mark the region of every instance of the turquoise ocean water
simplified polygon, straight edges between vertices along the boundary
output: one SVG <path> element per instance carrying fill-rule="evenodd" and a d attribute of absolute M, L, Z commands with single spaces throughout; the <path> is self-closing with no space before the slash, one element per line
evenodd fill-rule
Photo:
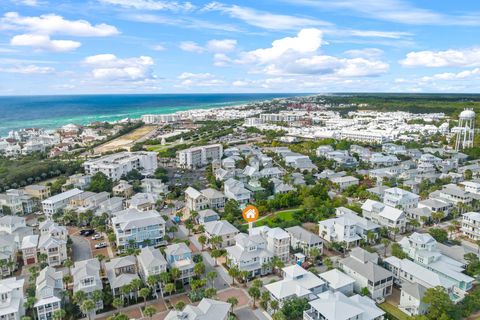
<path fill-rule="evenodd" d="M 203 109 L 238 105 L 245 103 L 283 97 L 291 97 L 299 94 L 147 94 L 139 95 L 82 95 L 48 96 L 22 96 L 0 97 L 0 136 L 4 136 L 11 130 L 33 127 L 52 129 L 69 123 L 86 124 L 96 121 L 113 121 L 128 118 L 138 118 L 144 114 L 164 114 L 193 109 Z"/>

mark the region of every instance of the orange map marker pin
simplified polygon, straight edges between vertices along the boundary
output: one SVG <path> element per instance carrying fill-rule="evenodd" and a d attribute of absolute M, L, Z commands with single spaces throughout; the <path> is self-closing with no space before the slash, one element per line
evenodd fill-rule
<path fill-rule="evenodd" d="M 259 216 L 259 213 L 258 208 L 252 205 L 247 205 L 249 206 L 246 206 L 242 213 L 244 220 L 251 223 L 257 220 Z"/>

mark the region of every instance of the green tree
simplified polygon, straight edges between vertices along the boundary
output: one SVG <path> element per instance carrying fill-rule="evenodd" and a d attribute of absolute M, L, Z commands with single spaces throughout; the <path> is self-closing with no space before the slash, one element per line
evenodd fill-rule
<path fill-rule="evenodd" d="M 207 239 L 205 235 L 203 234 L 199 236 L 198 239 L 198 240 L 202 247 L 203 248 L 201 248 L 203 252 L 204 248 L 204 247 L 207 242 Z"/>
<path fill-rule="evenodd" d="M 63 309 L 58 309 L 57 311 L 56 309 L 52 315 L 53 320 L 61 320 L 65 318 L 66 316 L 66 311 Z"/>
<path fill-rule="evenodd" d="M 217 277 L 218 275 L 216 271 L 212 270 L 213 271 L 209 271 L 206 275 L 206 279 L 211 283 L 211 287 L 215 286 L 214 285 L 214 281 Z"/>
<path fill-rule="evenodd" d="M 426 315 L 429 320 L 448 319 L 458 319 L 458 315 L 455 309 L 455 305 L 454 305 L 445 289 L 442 287 L 438 286 L 436 287 L 427 289 L 422 299 L 425 304 L 429 305 L 428 310 Z"/>
<path fill-rule="evenodd" d="M 112 180 L 108 178 L 105 174 L 101 172 L 96 172 L 92 177 L 90 185 L 88 189 L 88 191 L 97 192 L 112 192 L 113 184 Z"/>
<path fill-rule="evenodd" d="M 165 291 L 169 296 L 175 289 L 175 285 L 172 283 L 167 283 L 165 286 Z"/>
<path fill-rule="evenodd" d="M 239 276 L 240 272 L 240 271 L 237 266 L 232 266 L 228 271 L 229 276 L 232 278 L 232 287 L 235 283 L 235 278 Z"/>
<path fill-rule="evenodd" d="M 146 305 L 147 299 L 150 294 L 150 288 L 146 287 L 145 287 L 141 289 L 140 288 L 139 295 L 140 297 L 144 299 L 144 308 L 146 308 Z"/>
<path fill-rule="evenodd" d="M 194 272 L 197 277 L 199 277 L 205 273 L 205 265 L 201 262 L 199 262 L 194 265 Z"/>
<path fill-rule="evenodd" d="M 271 300 L 270 303 L 270 307 L 273 311 L 273 316 L 278 311 L 279 307 L 279 302 L 276 300 Z"/>
<path fill-rule="evenodd" d="M 91 314 L 95 309 L 95 305 L 94 301 L 90 299 L 87 299 L 83 301 L 80 307 L 81 311 L 86 315 L 89 320 L 91 319 Z"/>
<path fill-rule="evenodd" d="M 402 259 L 407 258 L 407 254 L 406 254 L 398 243 L 393 243 L 391 246 L 391 251 L 392 255 L 400 259 Z"/>
<path fill-rule="evenodd" d="M 303 319 L 303 311 L 307 310 L 309 309 L 309 305 L 307 299 L 303 298 L 293 298 L 286 301 L 285 301 L 281 309 L 281 313 L 285 314 L 283 315 L 288 315 L 288 319 L 293 320 L 298 320 Z"/>
<path fill-rule="evenodd" d="M 230 297 L 227 299 L 227 303 L 230 303 L 231 305 L 230 313 L 233 313 L 233 311 L 236 305 L 238 305 L 238 299 L 235 297 Z"/>
<path fill-rule="evenodd" d="M 363 287 L 360 292 L 360 295 L 365 296 L 369 296 L 370 294 L 370 292 L 367 287 Z"/>
<path fill-rule="evenodd" d="M 260 297 L 261 293 L 259 288 L 254 286 L 252 286 L 252 287 L 248 289 L 248 293 L 253 300 L 253 309 L 257 308 L 256 307 L 256 300 Z"/>
<path fill-rule="evenodd" d="M 149 317 L 147 318 L 152 318 L 157 312 L 156 308 L 155 308 L 152 306 L 148 306 L 144 308 L 143 312 L 144 316 Z"/>
<path fill-rule="evenodd" d="M 384 256 L 385 258 L 387 254 L 387 250 L 391 242 L 390 240 L 386 238 L 382 238 L 381 243 L 384 247 Z"/>
<path fill-rule="evenodd" d="M 123 309 L 124 304 L 124 300 L 121 298 L 114 298 L 112 302 L 112 306 L 119 311 L 122 307 Z"/>
<path fill-rule="evenodd" d="M 186 305 L 184 301 L 178 301 L 175 305 L 175 309 L 179 311 L 182 311 L 184 309 L 185 305 Z"/>

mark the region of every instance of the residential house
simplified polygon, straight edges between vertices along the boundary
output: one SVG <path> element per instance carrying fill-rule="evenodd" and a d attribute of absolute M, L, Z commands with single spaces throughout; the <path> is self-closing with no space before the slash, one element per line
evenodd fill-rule
<path fill-rule="evenodd" d="M 333 218 L 325 220 L 319 222 L 319 235 L 327 241 L 332 242 L 345 242 L 347 247 L 357 246 L 362 238 L 356 233 L 356 222 L 353 220 L 343 216 L 337 218 Z"/>
<path fill-rule="evenodd" d="M 104 264 L 105 271 L 112 291 L 112 295 L 116 297 L 121 295 L 121 288 L 125 285 L 129 284 L 135 279 L 140 279 L 137 273 L 137 262 L 135 256 L 125 256 L 123 257 L 119 257 L 112 259 Z"/>
<path fill-rule="evenodd" d="M 0 280 L 0 319 L 11 320 L 21 320 L 25 314 L 24 299 L 24 285 L 25 279 L 17 279 L 16 277 L 13 277 Z"/>
<path fill-rule="evenodd" d="M 206 198 L 208 208 L 216 210 L 224 208 L 225 204 L 225 196 L 222 192 L 212 188 L 208 188 L 200 191 L 202 195 Z"/>
<path fill-rule="evenodd" d="M 189 210 L 190 211 L 198 211 L 196 212 L 206 209 L 208 206 L 208 201 L 206 197 L 199 191 L 192 187 L 188 187 L 185 191 L 185 208 Z"/>
<path fill-rule="evenodd" d="M 37 320 L 52 320 L 54 312 L 62 308 L 63 293 L 65 289 L 63 281 L 63 271 L 56 271 L 51 266 L 47 266 L 39 272 L 39 274 L 36 280 L 36 301 L 34 305 L 37 315 Z"/>
<path fill-rule="evenodd" d="M 24 237 L 20 249 L 22 252 L 22 257 L 24 265 L 28 266 L 29 265 L 38 263 L 37 258 L 37 248 L 39 239 L 39 235 L 30 235 Z"/>
<path fill-rule="evenodd" d="M 345 273 L 355 279 L 354 290 L 359 294 L 363 288 L 367 288 L 369 292 L 369 295 L 373 300 L 382 299 L 392 294 L 393 284 L 393 274 L 389 271 L 378 265 L 378 254 L 374 253 L 370 253 L 361 248 L 353 248 L 349 257 L 341 260 L 340 264 Z"/>
<path fill-rule="evenodd" d="M 60 226 L 56 223 L 51 220 L 45 220 L 39 225 L 40 235 L 38 242 L 38 251 L 46 256 L 46 261 L 50 267 L 54 267 L 59 266 L 68 258 L 67 253 L 67 231 L 64 226 Z"/>
<path fill-rule="evenodd" d="M 227 248 L 227 263 L 230 267 L 237 266 L 240 271 L 249 271 L 249 277 L 252 278 L 265 275 L 271 272 L 271 268 L 266 265 L 273 257 L 273 253 L 267 250 L 267 241 L 260 235 L 249 235 L 242 233 L 240 233 L 235 236 L 235 245 Z"/>
<path fill-rule="evenodd" d="M 400 297 L 400 302 L 398 306 L 399 309 L 411 317 L 424 314 L 428 311 L 428 305 L 422 301 L 425 294 L 427 288 L 422 285 L 418 283 L 406 283 L 402 285 Z"/>
<path fill-rule="evenodd" d="M 39 185 L 30 185 L 25 187 L 25 193 L 30 196 L 36 198 L 40 200 L 44 200 L 50 197 L 51 194 L 49 186 Z"/>
<path fill-rule="evenodd" d="M 93 292 L 97 291 L 102 292 L 103 288 L 102 280 L 100 274 L 101 268 L 99 260 L 96 258 L 85 260 L 75 262 L 71 274 L 73 278 L 73 293 L 80 291 L 84 292 L 89 299 L 93 299 Z M 95 301 L 96 303 L 95 310 L 97 311 L 103 309 L 103 301 L 101 298 L 99 301 Z"/>
<path fill-rule="evenodd" d="M 231 304 L 222 301 L 212 300 L 214 299 L 203 298 L 197 306 L 192 305 L 188 305 L 182 310 L 172 310 L 166 315 L 165 320 L 225 320 L 229 319 Z"/>
<path fill-rule="evenodd" d="M 154 210 L 144 211 L 140 211 L 136 209 L 127 209 L 122 211 L 115 213 L 111 220 L 112 220 L 112 226 L 115 234 L 118 247 L 125 249 L 131 247 L 138 248 L 151 245 L 155 246 L 163 243 L 165 234 L 165 225 L 166 223 L 158 211 Z"/>
<path fill-rule="evenodd" d="M 143 247 L 137 257 L 139 272 L 139 274 L 143 281 L 147 284 L 147 281 L 150 276 L 157 276 L 164 272 L 166 272 L 168 264 L 166 260 L 162 254 L 159 249 L 154 248 L 150 247 Z M 157 295 L 161 288 L 158 283 L 154 288 L 154 294 Z"/>
<path fill-rule="evenodd" d="M 42 201 L 43 211 L 45 215 L 50 216 L 56 213 L 66 207 L 69 203 L 72 198 L 82 193 L 83 191 L 79 189 L 76 188 L 69 190 L 48 198 Z"/>
<path fill-rule="evenodd" d="M 354 284 L 356 280 L 343 272 L 337 269 L 333 269 L 322 273 L 318 276 L 325 281 L 327 285 L 329 290 L 333 292 L 340 292 L 347 296 L 353 295 L 354 291 Z"/>
<path fill-rule="evenodd" d="M 161 194 L 166 195 L 168 192 L 168 186 L 159 179 L 147 178 L 146 178 L 141 181 L 141 187 L 143 192 L 146 193 Z"/>
<path fill-rule="evenodd" d="M 293 298 L 305 298 L 309 300 L 317 299 L 317 295 L 327 290 L 325 282 L 317 276 L 310 272 L 295 264 L 290 266 L 289 266 L 282 269 L 283 275 L 283 280 L 271 283 L 265 285 L 265 289 L 269 292 L 271 299 L 278 301 L 280 308 L 281 308 L 286 300 Z"/>
<path fill-rule="evenodd" d="M 200 224 L 204 224 L 208 222 L 215 221 L 219 220 L 220 218 L 218 214 L 218 213 L 211 209 L 206 209 L 198 211 L 197 222 Z"/>
<path fill-rule="evenodd" d="M 254 235 L 258 234 L 262 236 L 266 239 L 267 243 L 267 249 L 282 261 L 287 263 L 290 259 L 290 235 L 284 230 L 278 227 L 274 228 L 270 228 L 267 226 L 262 226 L 260 227 L 252 228 L 248 231 L 250 235 Z"/>
<path fill-rule="evenodd" d="M 215 221 L 207 222 L 204 224 L 205 230 L 205 234 L 208 240 L 212 239 L 214 237 L 218 237 L 222 240 L 214 247 L 221 248 L 225 248 L 234 245 L 235 243 L 234 237 L 239 233 L 239 230 L 226 220 L 217 220 Z M 213 248 L 214 244 L 210 243 L 209 242 L 209 246 Z"/>
<path fill-rule="evenodd" d="M 238 202 L 238 204 L 242 207 L 246 206 L 250 201 L 251 197 L 251 192 L 245 188 L 244 183 L 231 178 L 224 182 L 224 194 L 227 199 L 232 199 Z"/>
<path fill-rule="evenodd" d="M 455 282 L 455 286 L 459 289 L 465 292 L 471 289 L 473 285 L 474 278 L 468 276 L 463 273 L 465 265 L 466 264 L 442 254 L 437 247 L 437 242 L 429 233 L 419 233 L 415 232 L 408 237 L 405 237 L 399 242 L 402 247 L 403 251 L 407 253 L 409 258 L 415 262 L 436 273 L 443 277 Z"/>
<path fill-rule="evenodd" d="M 463 234 L 473 240 L 480 240 L 480 213 L 476 212 L 467 212 L 462 215 L 462 221 L 461 230 Z"/>
<path fill-rule="evenodd" d="M 160 198 L 159 195 L 158 195 L 151 193 L 138 193 L 133 196 L 130 199 L 126 200 L 126 208 L 139 209 L 137 210 L 145 211 L 154 210 L 156 206 L 157 202 Z"/>
<path fill-rule="evenodd" d="M 361 208 L 362 208 L 363 217 L 376 223 L 384 227 L 391 228 L 398 228 L 399 233 L 404 233 L 406 226 L 406 220 L 405 213 L 401 210 L 373 200 L 368 199 L 364 203 Z"/>
<path fill-rule="evenodd" d="M 364 296 L 357 295 L 350 297 L 345 296 L 342 292 L 336 292 L 327 291 L 320 294 L 317 299 L 309 302 L 310 308 L 304 312 L 303 320 L 382 320 L 385 313 L 382 309 L 378 308 L 373 300 Z"/>
<path fill-rule="evenodd" d="M 405 210 L 416 208 L 418 205 L 419 197 L 418 195 L 403 189 L 397 187 L 385 189 L 383 202 L 387 205 Z"/>
<path fill-rule="evenodd" d="M 367 219 L 360 216 L 352 210 L 344 207 L 338 207 L 335 212 L 338 217 L 344 217 L 355 222 L 355 230 L 356 234 L 362 238 L 365 242 L 371 242 L 378 239 L 381 226 Z"/>
<path fill-rule="evenodd" d="M 290 244 L 292 248 L 297 250 L 301 249 L 304 254 L 308 256 L 311 250 L 314 248 L 318 249 L 321 256 L 323 253 L 323 240 L 317 235 L 299 226 L 293 226 L 284 230 L 290 235 Z"/>
<path fill-rule="evenodd" d="M 119 183 L 112 188 L 112 192 L 114 196 L 119 197 L 130 198 L 130 197 L 133 193 L 133 186 L 129 183 L 127 181 L 121 180 L 120 179 Z"/>
<path fill-rule="evenodd" d="M 185 243 L 182 242 L 169 245 L 165 248 L 165 254 L 166 260 L 168 264 L 168 269 L 176 268 L 180 270 L 180 280 L 184 283 L 188 283 L 194 274 L 194 267 L 195 263 L 193 262 L 192 251 Z"/>
<path fill-rule="evenodd" d="M 338 186 L 339 190 L 343 191 L 344 190 L 350 186 L 357 185 L 359 184 L 359 179 L 355 177 L 351 176 L 344 176 L 340 177 L 333 177 L 328 179 L 334 184 Z"/>

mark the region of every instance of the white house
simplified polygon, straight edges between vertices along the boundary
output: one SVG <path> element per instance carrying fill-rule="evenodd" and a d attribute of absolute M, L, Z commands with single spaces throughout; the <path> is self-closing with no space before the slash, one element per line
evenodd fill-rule
<path fill-rule="evenodd" d="M 85 293 L 90 300 L 93 296 L 93 292 L 98 291 L 102 292 L 103 287 L 102 280 L 100 276 L 101 267 L 98 258 L 94 258 L 92 259 L 84 260 L 75 262 L 71 272 L 73 279 L 74 286 L 73 287 L 73 292 L 74 294 L 79 291 L 81 291 Z M 99 310 L 103 309 L 103 300 L 101 300 L 96 302 L 95 310 Z"/>
<path fill-rule="evenodd" d="M 241 207 L 247 206 L 246 205 L 249 201 L 250 203 L 251 196 L 251 192 L 247 189 L 244 187 L 244 183 L 234 179 L 231 178 L 224 182 L 224 193 L 226 198 L 228 199 L 232 199 L 238 202 Z"/>
<path fill-rule="evenodd" d="M 197 306 L 191 305 L 187 305 L 182 311 L 176 310 L 172 310 L 166 315 L 165 320 L 227 320 L 229 316 L 230 312 L 231 304 L 221 301 L 211 299 L 203 298 Z"/>
<path fill-rule="evenodd" d="M 47 266 L 39 272 L 39 274 L 36 280 L 36 298 L 37 300 L 33 307 L 36 309 L 38 320 L 48 320 L 52 319 L 54 311 L 62 309 L 62 293 L 65 289 L 63 281 L 63 271 L 55 271 L 55 269 L 49 266 Z"/>
<path fill-rule="evenodd" d="M 382 226 L 389 228 L 398 228 L 399 232 L 402 233 L 405 231 L 406 225 L 406 219 L 404 211 L 387 205 L 374 200 L 367 199 L 362 206 L 362 213 L 365 218 L 374 222 Z"/>
<path fill-rule="evenodd" d="M 428 305 L 423 302 L 422 301 L 427 288 L 422 285 L 418 283 L 404 283 L 401 289 L 400 302 L 398 308 L 402 311 L 410 316 L 414 316 L 424 314 L 428 311 Z"/>
<path fill-rule="evenodd" d="M 362 238 L 356 233 L 356 222 L 353 220 L 343 216 L 337 218 L 333 218 L 325 220 L 319 222 L 319 235 L 324 239 L 330 242 L 345 242 L 347 245 L 347 247 L 357 246 Z"/>
<path fill-rule="evenodd" d="M 384 193 L 383 202 L 387 205 L 405 210 L 416 208 L 418 206 L 418 202 L 420 197 L 418 195 L 403 189 L 397 187 L 385 189 Z"/>
<path fill-rule="evenodd" d="M 205 229 L 205 233 L 206 237 L 210 240 L 214 237 L 220 237 L 221 242 L 215 245 L 218 248 L 223 248 L 231 246 L 235 244 L 234 238 L 239 232 L 239 230 L 226 220 L 218 220 L 216 221 L 206 222 L 204 225 Z M 213 247 L 213 244 L 209 244 L 210 247 Z"/>
<path fill-rule="evenodd" d="M 463 234 L 473 240 L 480 240 L 480 213 L 476 212 L 467 212 L 462 215 L 462 223 L 461 230 Z"/>
<path fill-rule="evenodd" d="M 340 292 L 347 296 L 353 295 L 354 291 L 354 287 L 355 279 L 354 279 L 343 272 L 337 269 L 333 269 L 322 273 L 318 276 L 325 281 L 327 285 L 329 290 L 333 292 Z"/>
<path fill-rule="evenodd" d="M 17 279 L 13 277 L 0 280 L 0 319 L 11 320 L 19 320 L 25 315 L 24 298 L 23 288 L 25 279 Z"/>
<path fill-rule="evenodd" d="M 290 246 L 290 235 L 284 230 L 278 227 L 274 228 L 270 228 L 267 226 L 262 226 L 260 227 L 252 228 L 248 231 L 250 235 L 254 235 L 258 234 L 262 236 L 266 239 L 267 243 L 267 249 L 274 254 L 273 255 L 277 257 L 284 262 L 288 262 L 290 257 L 289 258 Z"/>
<path fill-rule="evenodd" d="M 358 185 L 359 183 L 359 179 L 355 177 L 351 176 L 344 176 L 340 177 L 333 177 L 328 179 L 334 184 L 339 186 L 337 187 L 341 190 L 343 190 L 349 187 L 349 186 Z"/>
<path fill-rule="evenodd" d="M 343 293 L 327 291 L 320 294 L 317 299 L 309 302 L 310 307 L 311 308 L 304 312 L 303 320 L 379 320 L 383 319 L 384 311 L 377 307 L 374 301 L 367 297 L 357 295 L 350 297 L 345 296 Z"/>
<path fill-rule="evenodd" d="M 166 272 L 168 264 L 166 260 L 160 251 L 161 250 L 151 247 L 143 247 L 137 257 L 138 264 L 139 274 L 143 281 L 147 284 L 147 281 L 150 276 L 157 276 L 164 272 Z M 160 285 L 157 284 L 154 289 L 154 294 L 157 294 L 161 290 Z"/>
<path fill-rule="evenodd" d="M 122 246 L 123 248 L 127 248 L 133 245 L 133 247 L 141 247 L 161 244 L 165 235 L 165 221 L 158 211 L 154 210 L 144 211 L 140 211 L 136 209 L 128 209 L 115 213 L 112 219 L 112 225 L 117 241 L 117 246 Z"/>
<path fill-rule="evenodd" d="M 311 249 L 316 248 L 319 250 L 320 255 L 324 254 L 323 253 L 323 240 L 317 235 L 299 226 L 293 226 L 284 230 L 290 235 L 290 240 L 292 248 L 297 249 L 301 249 L 303 253 L 308 256 Z"/>
<path fill-rule="evenodd" d="M 181 243 L 171 244 L 165 248 L 165 254 L 169 269 L 174 268 L 178 268 L 180 271 L 180 278 L 178 278 L 184 282 L 182 283 L 188 283 L 194 275 L 194 265 L 192 253 L 191 249 L 184 243 L 180 242 Z"/>
<path fill-rule="evenodd" d="M 345 273 L 355 279 L 354 290 L 359 294 L 363 288 L 367 288 L 369 292 L 369 296 L 374 300 L 383 298 L 392 294 L 393 284 L 393 274 L 387 270 L 378 265 L 378 254 L 374 253 L 370 253 L 361 248 L 353 248 L 349 257 L 341 260 L 340 264 Z"/>
<path fill-rule="evenodd" d="M 248 271 L 250 279 L 261 275 L 263 276 L 271 272 L 271 269 L 265 266 L 273 257 L 273 253 L 267 250 L 267 241 L 260 235 L 249 235 L 242 233 L 240 233 L 235 236 L 236 245 L 226 248 L 227 252 L 227 264 L 230 266 L 237 266 L 240 271 Z"/>

